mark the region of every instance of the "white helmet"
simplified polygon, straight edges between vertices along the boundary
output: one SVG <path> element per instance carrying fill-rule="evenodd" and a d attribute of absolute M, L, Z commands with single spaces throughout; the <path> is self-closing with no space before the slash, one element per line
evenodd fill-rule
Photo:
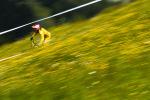
<path fill-rule="evenodd" d="M 32 25 L 32 28 L 36 30 L 38 30 L 42 27 L 41 26 L 40 24 L 36 24 Z"/>

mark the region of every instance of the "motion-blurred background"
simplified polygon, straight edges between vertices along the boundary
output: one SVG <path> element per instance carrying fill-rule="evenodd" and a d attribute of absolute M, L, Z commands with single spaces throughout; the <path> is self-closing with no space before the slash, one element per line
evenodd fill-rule
<path fill-rule="evenodd" d="M 102 0 L 102 1 L 81 9 L 47 20 L 45 20 L 40 23 L 47 30 L 52 33 L 52 37 L 50 43 L 37 47 L 32 47 L 32 41 L 30 41 L 31 25 L 0 36 L 0 100 L 150 100 L 150 26 L 150 0 Z M 1 0 L 0 7 L 1 14 L 0 15 L 0 32 L 43 18 L 86 3 L 93 0 Z M 8 44 L 5 42 L 13 42 Z"/>

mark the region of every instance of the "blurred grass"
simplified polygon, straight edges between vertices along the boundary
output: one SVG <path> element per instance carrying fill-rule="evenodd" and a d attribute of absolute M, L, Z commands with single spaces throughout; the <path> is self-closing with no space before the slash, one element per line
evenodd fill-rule
<path fill-rule="evenodd" d="M 70 23 L 55 27 L 49 29 L 53 36 L 53 38 L 49 46 L 37 48 L 32 49 L 28 37 L 15 43 L 2 46 L 0 50 L 0 59 L 7 57 L 20 53 L 27 52 L 27 53 L 23 55 L 6 61 L 0 62 L 0 100 L 149 100 L 150 98 L 150 38 L 150 4 L 149 0 L 138 0 L 128 5 L 124 5 L 116 9 L 114 8 L 110 8 L 95 17 L 91 19 L 74 23 Z"/>

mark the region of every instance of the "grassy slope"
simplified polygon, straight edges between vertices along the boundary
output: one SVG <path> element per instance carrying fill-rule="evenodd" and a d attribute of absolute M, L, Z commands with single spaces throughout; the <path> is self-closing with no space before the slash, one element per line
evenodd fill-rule
<path fill-rule="evenodd" d="M 150 86 L 150 39 L 150 14 L 149 7 L 150 3 L 149 0 L 138 0 L 138 1 L 120 8 L 116 9 L 109 9 L 101 14 L 91 19 L 86 21 L 78 22 L 71 24 L 67 24 L 57 27 L 50 29 L 53 35 L 53 38 L 50 45 L 46 47 L 31 49 L 29 43 L 28 39 L 23 40 L 12 44 L 5 45 L 1 47 L 0 54 L 1 58 L 16 54 L 22 52 L 28 52 L 21 56 L 6 61 L 0 62 L 0 99 L 3 100 L 150 100 Z"/>

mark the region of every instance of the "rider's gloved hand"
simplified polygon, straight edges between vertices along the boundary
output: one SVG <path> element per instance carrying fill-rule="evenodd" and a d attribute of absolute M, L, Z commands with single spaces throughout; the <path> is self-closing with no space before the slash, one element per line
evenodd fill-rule
<path fill-rule="evenodd" d="M 33 38 L 33 37 L 31 37 L 30 39 L 32 42 Z"/>

